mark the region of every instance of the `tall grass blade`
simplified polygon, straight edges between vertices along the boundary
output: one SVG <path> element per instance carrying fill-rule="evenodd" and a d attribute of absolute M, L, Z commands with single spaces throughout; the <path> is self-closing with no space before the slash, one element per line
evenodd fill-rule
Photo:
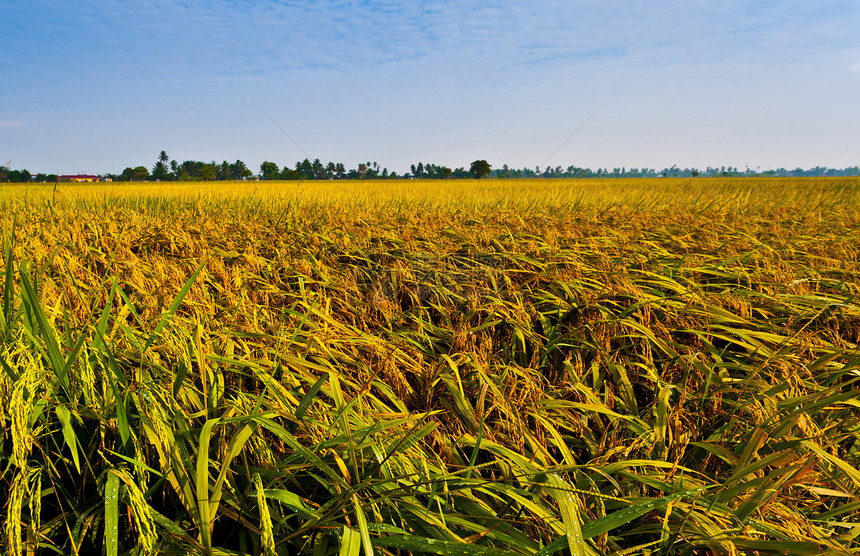
<path fill-rule="evenodd" d="M 5 267 L 4 280 L 3 303 L 3 334 L 4 342 L 8 342 L 11 339 L 13 319 L 14 277 L 13 254 L 13 235 L 4 225 L 4 251 Z"/>
<path fill-rule="evenodd" d="M 573 495 L 569 486 L 561 477 L 555 474 L 549 474 L 547 477 L 547 484 L 552 488 L 551 492 L 558 503 L 562 518 L 569 548 L 572 556 L 586 556 L 585 538 L 584 538 L 579 519 L 579 504 Z"/>
<path fill-rule="evenodd" d="M 26 307 L 26 315 L 31 319 L 28 331 L 34 338 L 41 337 L 45 344 L 45 356 L 50 367 L 57 379 L 58 384 L 67 396 L 69 395 L 69 385 L 66 370 L 66 362 L 57 339 L 56 333 L 50 325 L 40 303 L 37 295 L 26 275 L 23 271 L 21 275 L 22 299 Z"/>
<path fill-rule="evenodd" d="M 339 553 L 339 556 L 359 556 L 361 548 L 361 534 L 344 525 L 342 531 L 340 539 L 341 545 Z"/>
<path fill-rule="evenodd" d="M 104 524 L 105 538 L 105 548 L 106 556 L 118 556 L 119 550 L 119 493 L 120 479 L 115 473 L 108 471 L 104 491 L 104 510 L 105 520 Z"/>
<path fill-rule="evenodd" d="M 352 494 L 352 501 L 355 512 L 361 538 L 362 545 L 364 549 L 365 556 L 374 556 L 374 552 L 369 533 L 367 518 L 361 506 L 361 502 L 356 494 Z"/>

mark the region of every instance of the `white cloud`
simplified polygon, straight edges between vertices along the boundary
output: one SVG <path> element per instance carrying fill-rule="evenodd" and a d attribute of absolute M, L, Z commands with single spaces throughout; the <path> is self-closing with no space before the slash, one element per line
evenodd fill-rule
<path fill-rule="evenodd" d="M 11 129 L 21 127 L 23 126 L 23 122 L 3 120 L 0 120 L 0 129 Z"/>

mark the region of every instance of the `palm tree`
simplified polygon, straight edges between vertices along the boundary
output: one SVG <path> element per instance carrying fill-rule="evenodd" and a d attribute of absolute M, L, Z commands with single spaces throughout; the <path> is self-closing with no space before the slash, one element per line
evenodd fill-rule
<path fill-rule="evenodd" d="M 165 163 L 165 164 L 170 160 L 165 150 L 162 150 L 160 153 L 158 158 L 159 162 Z"/>
<path fill-rule="evenodd" d="M 247 168 L 246 164 L 242 161 L 237 159 L 235 163 L 231 165 L 231 178 L 235 180 L 240 180 L 252 175 L 252 172 Z"/>
<path fill-rule="evenodd" d="M 168 166 L 163 161 L 159 160 L 154 166 L 152 170 L 152 176 L 155 180 L 160 181 L 165 180 L 169 177 L 168 170 Z"/>
<path fill-rule="evenodd" d="M 325 179 L 325 168 L 318 157 L 312 162 L 312 169 L 313 175 L 315 179 Z"/>

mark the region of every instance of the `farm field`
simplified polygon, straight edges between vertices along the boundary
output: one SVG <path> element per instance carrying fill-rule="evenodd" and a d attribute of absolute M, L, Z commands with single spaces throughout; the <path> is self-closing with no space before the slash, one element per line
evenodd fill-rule
<path fill-rule="evenodd" d="M 0 187 L 3 227 L 0 380 L 2 540 L 7 554 L 334 554 L 551 555 L 858 554 L 860 542 L 860 178 L 701 178 L 697 179 L 169 183 Z"/>

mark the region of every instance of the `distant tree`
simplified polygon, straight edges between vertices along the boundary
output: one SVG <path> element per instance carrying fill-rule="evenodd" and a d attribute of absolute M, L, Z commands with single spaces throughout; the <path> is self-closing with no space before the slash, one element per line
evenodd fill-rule
<path fill-rule="evenodd" d="M 175 160 L 171 160 L 170 163 L 171 173 L 173 174 L 174 178 L 177 178 L 179 173 L 179 163 Z"/>
<path fill-rule="evenodd" d="M 169 172 L 167 164 L 164 161 L 160 160 L 153 166 L 151 178 L 157 181 L 166 181 L 169 177 Z"/>
<path fill-rule="evenodd" d="M 132 181 L 145 181 L 150 175 L 149 170 L 144 166 L 137 166 L 132 171 Z"/>
<path fill-rule="evenodd" d="M 8 171 L 8 181 L 15 183 L 24 183 L 29 182 L 33 179 L 31 174 L 28 170 L 25 169 L 21 170 L 14 170 Z"/>
<path fill-rule="evenodd" d="M 326 179 L 325 168 L 318 157 L 312 163 L 311 168 L 312 166 L 312 174 L 315 179 Z"/>
<path fill-rule="evenodd" d="M 345 177 L 346 171 L 345 166 L 341 163 L 337 163 L 335 167 L 335 175 L 336 175 L 338 179 L 342 179 Z"/>
<path fill-rule="evenodd" d="M 206 165 L 204 162 L 198 161 L 185 161 L 178 165 L 177 178 L 181 180 L 196 180 L 203 179 L 199 173 L 200 169 Z"/>
<path fill-rule="evenodd" d="M 300 175 L 298 171 L 290 168 L 286 165 L 285 165 L 280 175 L 280 179 L 285 180 L 300 180 Z"/>
<path fill-rule="evenodd" d="M 279 167 L 276 163 L 268 161 L 264 161 L 261 165 L 260 169 L 261 173 L 262 179 L 267 180 L 274 180 L 280 177 L 280 171 Z"/>
<path fill-rule="evenodd" d="M 197 171 L 197 175 L 201 178 L 206 181 L 211 181 L 215 180 L 217 176 L 215 168 L 213 164 L 205 164 Z"/>
<path fill-rule="evenodd" d="M 327 180 L 328 179 L 333 179 L 336 173 L 336 166 L 333 162 L 329 162 L 326 166 L 325 172 Z"/>
<path fill-rule="evenodd" d="M 452 175 L 452 169 L 448 167 L 444 166 L 443 166 L 439 168 L 442 179 L 450 179 Z"/>
<path fill-rule="evenodd" d="M 295 167 L 297 172 L 297 177 L 294 179 L 314 179 L 313 165 L 307 157 L 303 161 L 297 162 Z"/>
<path fill-rule="evenodd" d="M 230 164 L 229 171 L 228 179 L 238 180 L 242 180 L 247 178 L 253 175 L 253 172 L 248 168 L 244 162 L 240 160 L 236 160 L 233 164 Z"/>
<path fill-rule="evenodd" d="M 222 161 L 222 162 L 216 169 L 216 178 L 219 180 L 226 180 L 231 179 L 232 173 L 232 168 L 230 163 L 226 161 Z"/>
<path fill-rule="evenodd" d="M 486 176 L 490 173 L 491 169 L 491 165 L 485 160 L 477 160 L 472 162 L 469 172 L 475 179 L 479 179 Z"/>
<path fill-rule="evenodd" d="M 159 155 L 158 160 L 160 162 L 167 164 L 170 159 L 166 152 L 167 151 L 162 150 Z"/>

